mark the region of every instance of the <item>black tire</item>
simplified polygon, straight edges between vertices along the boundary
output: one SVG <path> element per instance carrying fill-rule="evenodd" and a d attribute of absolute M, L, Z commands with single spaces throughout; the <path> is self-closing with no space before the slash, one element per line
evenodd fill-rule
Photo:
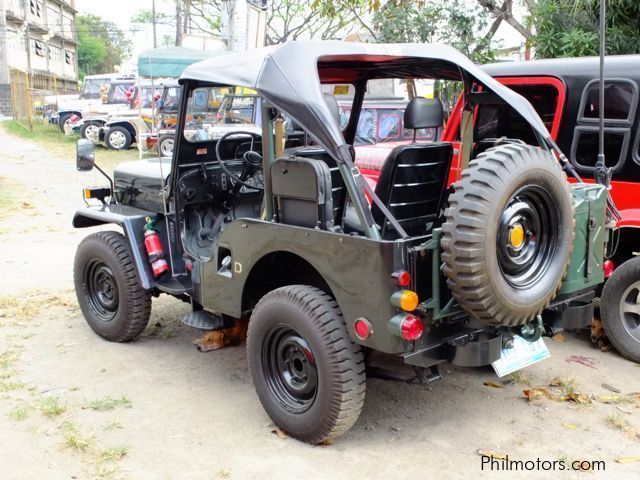
<path fill-rule="evenodd" d="M 113 150 L 126 150 L 130 147 L 132 142 L 132 138 L 131 134 L 125 127 L 119 126 L 115 126 L 108 129 L 105 135 L 105 143 L 107 147 Z"/>
<path fill-rule="evenodd" d="M 640 304 L 638 304 L 640 292 L 640 258 L 634 258 L 625 262 L 617 268 L 605 284 L 602 294 L 600 304 L 601 317 L 604 330 L 608 338 L 619 353 L 626 358 L 640 364 Z"/>
<path fill-rule="evenodd" d="M 529 322 L 542 312 L 556 295 L 567 270 L 574 237 L 574 215 L 571 192 L 565 174 L 552 154 L 541 149 L 523 144 L 506 144 L 485 151 L 472 161 L 454 186 L 455 191 L 449 198 L 449 206 L 445 213 L 446 220 L 443 225 L 442 256 L 448 286 L 460 306 L 466 311 L 487 324 L 509 326 L 520 325 Z"/>
<path fill-rule="evenodd" d="M 301 285 L 278 288 L 264 296 L 255 308 L 249 323 L 247 346 L 249 364 L 255 388 L 262 405 L 273 421 L 287 434 L 302 441 L 314 444 L 333 439 L 343 434 L 350 429 L 359 417 L 364 401 L 366 385 L 364 358 L 360 346 L 354 343 L 348 335 L 340 309 L 332 298 L 317 288 Z"/>
<path fill-rule="evenodd" d="M 158 146 L 159 155 L 162 157 L 168 157 L 172 156 L 175 142 L 174 135 L 167 135 L 163 136 L 159 139 Z"/>
<path fill-rule="evenodd" d="M 63 113 L 65 114 L 61 114 L 58 118 L 58 124 L 59 128 L 62 133 L 65 133 L 64 126 L 66 122 L 70 119 L 73 114 L 71 113 Z"/>
<path fill-rule="evenodd" d="M 103 124 L 101 122 L 91 121 L 87 121 L 89 122 L 84 122 L 80 129 L 79 133 L 81 138 L 93 140 L 87 136 L 87 130 L 91 128 L 97 127 L 98 128 L 102 127 Z"/>
<path fill-rule="evenodd" d="M 78 247 L 74 264 L 74 283 L 79 305 L 87 322 L 96 333 L 107 340 L 115 342 L 127 342 L 136 338 L 147 327 L 151 309 L 151 292 L 141 288 L 137 276 L 126 239 L 121 233 L 110 231 L 105 231 L 92 234 L 85 238 Z"/>

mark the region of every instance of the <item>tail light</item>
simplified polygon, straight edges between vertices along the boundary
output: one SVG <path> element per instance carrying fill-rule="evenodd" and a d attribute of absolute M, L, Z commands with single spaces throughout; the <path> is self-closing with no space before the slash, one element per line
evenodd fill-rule
<path fill-rule="evenodd" d="M 408 287 L 411 282 L 411 276 L 409 272 L 405 270 L 397 270 L 391 274 L 392 279 L 397 286 L 404 287 Z"/>
<path fill-rule="evenodd" d="M 605 260 L 603 264 L 603 265 L 604 274 L 605 278 L 608 278 L 614 273 L 615 267 L 614 263 L 610 260 Z"/>
<path fill-rule="evenodd" d="M 407 312 L 411 312 L 415 310 L 418 306 L 419 302 L 418 295 L 414 292 L 410 290 L 399 290 L 392 295 L 390 300 L 391 304 Z"/>
<path fill-rule="evenodd" d="M 407 341 L 414 341 L 420 338 L 424 330 L 424 325 L 421 319 L 411 314 L 401 314 L 394 317 L 389 321 L 388 326 L 391 333 L 396 335 Z"/>
<path fill-rule="evenodd" d="M 354 323 L 354 327 L 356 335 L 360 340 L 365 340 L 370 337 L 373 332 L 373 329 L 371 324 L 367 319 L 363 318 L 358 318 Z"/>

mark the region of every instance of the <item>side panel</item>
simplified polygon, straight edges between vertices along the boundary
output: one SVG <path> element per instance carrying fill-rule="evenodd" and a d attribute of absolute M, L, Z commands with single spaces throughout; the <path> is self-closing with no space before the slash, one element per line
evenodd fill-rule
<path fill-rule="evenodd" d="M 353 323 L 358 317 L 365 317 L 372 323 L 374 334 L 366 341 L 366 345 L 387 353 L 398 353 L 410 350 L 412 345 L 387 332 L 387 323 L 397 312 L 390 302 L 391 294 L 397 289 L 391 281 L 390 274 L 401 265 L 405 256 L 402 242 L 375 241 L 364 238 L 249 219 L 240 219 L 233 222 L 221 235 L 219 247 L 231 252 L 232 266 L 230 270 L 221 266 L 217 250 L 212 261 L 202 264 L 202 303 L 205 309 L 235 317 L 242 316 L 242 300 L 245 283 L 254 265 L 267 254 L 280 251 L 292 253 L 304 259 L 316 269 L 328 284 L 342 311 L 351 337 L 356 340 Z"/>

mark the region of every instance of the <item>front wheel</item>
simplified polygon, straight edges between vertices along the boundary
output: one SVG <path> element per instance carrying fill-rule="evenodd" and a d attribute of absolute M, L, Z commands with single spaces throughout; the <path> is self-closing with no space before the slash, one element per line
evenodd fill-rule
<path fill-rule="evenodd" d="M 612 276 L 607 280 L 602 293 L 600 307 L 603 327 L 608 338 L 621 355 L 630 360 L 640 363 L 640 258 L 635 258 L 625 262 L 615 270 Z"/>
<path fill-rule="evenodd" d="M 249 365 L 256 391 L 265 410 L 276 424 L 286 433 L 297 439 L 314 444 L 335 438 L 349 430 L 358 418 L 364 402 L 366 381 L 363 355 L 360 347 L 352 341 L 347 332 L 340 309 L 333 299 L 317 288 L 301 285 L 295 285 L 276 289 L 263 297 L 254 310 L 249 324 L 247 346 Z"/>
<path fill-rule="evenodd" d="M 88 139 L 95 143 L 99 140 L 99 130 L 103 124 L 96 122 L 89 121 L 84 123 L 80 128 L 80 134 L 81 138 Z"/>
<path fill-rule="evenodd" d="M 115 150 L 127 150 L 131 145 L 132 141 L 132 137 L 130 133 L 126 128 L 119 126 L 110 127 L 105 136 L 105 142 L 108 148 Z"/>
<path fill-rule="evenodd" d="M 127 241 L 121 233 L 110 231 L 91 234 L 83 240 L 78 247 L 74 264 L 74 283 L 79 306 L 89 326 L 100 336 L 110 341 L 125 342 L 135 339 L 147 326 L 151 309 L 151 292 L 143 290 L 139 283 Z"/>

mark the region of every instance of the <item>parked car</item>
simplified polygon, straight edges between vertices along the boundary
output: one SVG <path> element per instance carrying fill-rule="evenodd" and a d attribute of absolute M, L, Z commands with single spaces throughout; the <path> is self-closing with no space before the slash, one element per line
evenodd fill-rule
<path fill-rule="evenodd" d="M 65 132 L 65 126 L 72 117 L 82 118 L 83 111 L 89 111 L 102 104 L 102 97 L 108 91 L 110 83 L 119 79 L 131 78 L 129 76 L 112 72 L 111 74 L 91 75 L 85 76 L 82 83 L 82 90 L 79 95 L 46 97 L 46 102 L 52 105 L 56 105 L 56 108 L 49 111 L 49 115 L 51 123 L 58 123 L 60 130 Z"/>
<path fill-rule="evenodd" d="M 117 167 L 108 188 L 84 188 L 85 197 L 101 203 L 77 210 L 72 223 L 77 228 L 108 224 L 119 225 L 123 233 L 105 230 L 88 235 L 79 245 L 74 264 L 74 279 L 79 306 L 90 327 L 107 341 L 133 341 L 148 324 L 152 297 L 164 292 L 191 303 L 192 309 L 183 322 L 211 332 L 248 322 L 248 364 L 259 399 L 275 423 L 286 433 L 305 442 L 320 443 L 344 434 L 357 420 L 364 402 L 367 375 L 428 383 L 439 378 L 438 365 L 447 362 L 466 367 L 491 365 L 503 375 L 546 357 L 540 314 L 555 306 L 590 297 L 603 279 L 607 189 L 601 184 L 568 183 L 565 172 L 573 172 L 531 104 L 450 47 L 419 44 L 397 45 L 294 41 L 251 53 L 222 55 L 185 68 L 180 81 L 183 88 L 173 158 L 128 163 Z M 446 188 L 455 148 L 451 141 L 412 142 L 395 147 L 382 166 L 375 190 L 370 188 L 354 164 L 352 149 L 363 99 L 370 79 L 407 78 L 407 72 L 425 79 L 464 80 L 465 105 L 480 105 L 487 101 L 512 109 L 534 133 L 533 140 L 525 135 L 497 143 L 468 161 L 473 142 L 465 128 L 458 145 L 463 173 L 452 193 Z M 205 128 L 209 116 L 192 114 L 186 106 L 203 104 L 212 85 L 248 86 L 258 92 L 264 134 L 238 129 L 218 137 Z M 404 127 L 413 129 L 438 128 L 443 124 L 443 106 L 436 100 L 413 98 L 404 112 Z M 350 121 L 341 129 L 337 101 L 322 94 L 321 83 L 352 83 L 356 88 Z M 315 142 L 314 146 L 289 143 L 281 117 L 285 114 Z M 78 145 L 78 170 L 91 170 L 96 162 L 93 143 L 80 139 Z M 403 365 L 406 371 L 394 371 L 392 359 Z M 473 120 L 474 107 L 464 113 Z"/>
<path fill-rule="evenodd" d="M 601 314 L 604 330 L 616 349 L 627 358 L 640 363 L 640 263 L 635 258 L 640 250 L 640 198 L 637 193 L 640 186 L 640 112 L 638 106 L 640 73 L 640 55 L 625 56 L 607 56 L 605 64 L 605 151 L 607 164 L 612 170 L 611 195 L 622 219 L 615 225 L 615 235 L 609 247 L 606 273 L 610 277 L 601 296 Z M 598 154 L 599 116 L 599 58 L 591 57 L 502 63 L 484 66 L 484 70 L 502 83 L 529 100 L 543 120 L 552 137 L 566 154 L 579 175 L 589 182 L 594 182 L 594 169 Z M 534 141 L 534 134 L 526 122 L 503 105 L 496 103 L 479 105 L 473 136 L 480 150 L 498 136 L 521 138 L 528 142 Z M 456 141 L 460 121 L 461 101 L 443 137 L 443 141 Z M 459 178 L 459 167 L 454 163 L 453 179 Z M 585 326 L 581 321 L 578 325 L 569 321 L 566 327 Z"/>
<path fill-rule="evenodd" d="M 129 79 L 125 80 L 116 80 L 111 82 L 106 93 L 102 95 L 100 102 L 93 103 L 83 109 L 79 115 L 73 115 L 65 123 L 63 127 L 65 134 L 70 135 L 74 132 L 78 132 L 82 138 L 88 139 L 97 138 L 100 129 L 107 122 L 109 115 L 128 110 L 131 96 L 136 84 L 136 79 Z"/>
<path fill-rule="evenodd" d="M 130 109 L 110 115 L 102 128 L 93 131 L 93 135 L 90 139 L 95 143 L 103 141 L 108 148 L 116 150 L 127 150 L 133 143 L 137 143 L 141 135 L 150 133 L 154 130 L 155 104 L 160 98 L 162 93 L 162 82 L 158 80 L 153 82 L 149 81 L 140 82 L 133 88 L 130 98 Z"/>

